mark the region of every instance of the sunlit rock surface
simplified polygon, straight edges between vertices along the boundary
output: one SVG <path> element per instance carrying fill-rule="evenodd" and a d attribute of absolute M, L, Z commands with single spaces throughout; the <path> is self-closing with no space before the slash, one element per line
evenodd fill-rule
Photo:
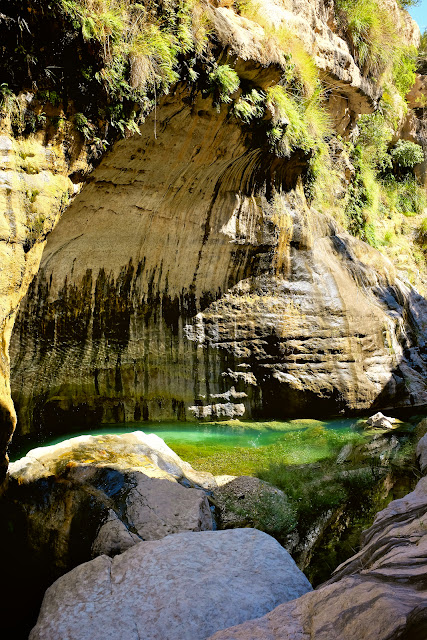
<path fill-rule="evenodd" d="M 202 640 L 217 630 L 267 612 L 279 603 L 291 600 L 311 590 L 310 584 L 285 550 L 269 535 L 253 529 L 235 529 L 230 531 L 186 533 L 169 536 L 160 541 L 143 542 L 113 559 L 102 556 L 77 568 L 57 581 L 46 593 L 37 624 L 30 634 L 30 640 L 56 640 L 60 637 L 70 640 L 139 640 Z"/>
<path fill-rule="evenodd" d="M 337 232 L 306 209 L 301 194 L 290 193 L 304 176 L 309 158 L 298 155 L 285 162 L 268 154 L 263 137 L 230 120 L 224 107 L 218 117 L 211 103 L 178 88 L 143 126 L 143 135 L 117 144 L 70 216 L 46 258 L 40 279 L 35 283 L 17 330 L 14 346 L 14 390 L 22 431 L 53 426 L 59 420 L 83 424 L 155 417 L 229 417 L 279 411 L 285 404 L 298 414 L 318 399 L 327 411 L 355 405 L 350 386 L 364 407 L 385 390 L 380 406 L 409 389 L 402 401 L 423 402 L 422 368 L 416 353 L 406 370 L 395 368 L 402 360 L 401 347 L 387 346 L 377 344 L 381 333 L 387 337 L 390 323 L 380 314 L 364 332 L 354 328 L 352 317 L 359 305 L 351 289 L 345 298 L 340 290 L 338 306 L 328 300 L 338 285 L 329 274 L 337 265 L 325 264 L 319 253 L 343 254 L 329 244 Z M 5 201 L 2 239 L 4 254 L 4 304 L 0 311 L 2 328 L 0 447 L 3 456 L 16 420 L 10 396 L 8 346 L 16 309 L 38 267 L 42 247 L 64 204 L 63 196 L 74 190 L 67 176 L 80 183 L 88 169 L 83 142 L 66 121 L 64 135 L 51 131 L 20 141 L 13 141 L 3 120 L 5 137 L 0 150 Z M 379 87 L 363 76 L 352 55 L 349 38 L 335 18 L 333 3 L 262 0 L 251 19 L 237 14 L 226 1 L 206 4 L 219 55 L 231 59 L 243 82 L 264 89 L 277 82 L 288 63 L 274 36 L 274 29 L 287 28 L 314 59 L 327 86 L 334 87 L 328 104 L 337 133 L 345 133 L 360 113 L 372 111 L 379 97 Z M 416 44 L 420 34 L 414 22 L 390 0 L 389 11 L 405 43 Z M 400 324 L 415 296 L 393 288 Z M 319 385 L 303 380 L 292 370 L 301 366 L 319 370 Z M 311 324 L 332 315 L 333 326 L 311 337 Z M 398 335 L 398 342 L 416 350 L 418 328 L 411 326 L 408 339 Z M 377 311 L 361 306 L 362 317 L 377 316 Z M 20 98 L 30 104 L 34 96 L 26 91 Z M 243 301 L 248 295 L 255 298 L 250 309 Z M 45 105 L 49 117 L 60 113 Z M 19 148 L 29 142 L 37 149 Z M 333 345 L 324 341 L 333 332 Z"/>
<path fill-rule="evenodd" d="M 56 224 L 66 204 L 74 193 L 74 186 L 68 175 L 76 169 L 82 169 L 85 165 L 83 154 L 75 152 L 67 155 L 61 140 L 53 139 L 46 143 L 43 132 L 25 139 L 15 140 L 9 133 L 3 131 L 4 117 L 0 129 L 0 330 L 2 335 L 0 349 L 0 452 L 4 452 L 15 426 L 16 418 L 10 394 L 9 367 L 9 342 L 17 310 L 32 279 L 38 270 L 47 235 Z M 1 458 L 0 463 L 0 484 L 4 474 L 6 461 Z"/>
<path fill-rule="evenodd" d="M 10 484 L 6 497 L 17 505 L 26 520 L 27 542 L 36 554 L 49 556 L 49 574 L 55 577 L 98 554 L 114 555 L 143 540 L 159 539 L 171 533 L 212 529 L 212 517 L 206 494 L 200 487 L 216 487 L 215 478 L 207 473 L 196 473 L 188 463 L 183 461 L 157 436 L 137 432 L 126 435 L 82 436 L 52 446 L 33 450 L 25 457 L 10 465 Z"/>
<path fill-rule="evenodd" d="M 376 406 L 424 404 L 427 400 L 424 344 L 427 321 L 427 302 L 396 278 L 394 268 L 378 251 L 342 232 L 334 222 L 309 209 L 299 185 L 309 160 L 301 153 L 278 159 L 257 144 L 256 131 L 243 131 L 222 106 L 218 115 L 211 101 L 180 86 L 160 103 L 157 113 L 157 140 L 154 136 L 154 117 L 147 119 L 140 135 L 118 142 L 93 173 L 93 179 L 73 202 L 49 238 L 40 269 L 21 309 L 13 337 L 13 393 L 22 430 L 70 428 L 74 425 L 152 419 L 317 415 Z M 265 71 L 252 70 L 252 78 Z"/>

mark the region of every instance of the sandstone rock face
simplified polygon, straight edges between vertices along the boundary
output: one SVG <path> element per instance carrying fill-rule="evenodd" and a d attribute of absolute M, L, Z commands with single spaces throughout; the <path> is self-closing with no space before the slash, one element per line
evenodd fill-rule
<path fill-rule="evenodd" d="M 157 140 L 154 136 L 154 118 L 148 119 L 140 135 L 118 143 L 94 172 L 93 179 L 76 198 L 48 240 L 38 278 L 33 282 L 16 324 L 13 342 L 13 392 L 23 433 L 36 421 L 43 428 L 70 428 L 75 423 L 118 422 L 149 419 L 188 419 L 228 416 L 325 414 L 339 410 L 427 402 L 426 365 L 422 349 L 427 323 L 427 302 L 396 279 L 393 267 L 378 251 L 340 231 L 334 223 L 309 210 L 297 182 L 308 160 L 299 154 L 280 160 L 256 145 L 255 131 L 243 138 L 241 126 L 228 117 L 224 106 L 218 115 L 208 100 L 179 86 L 157 109 Z"/>
<path fill-rule="evenodd" d="M 46 593 L 37 624 L 30 634 L 30 640 L 56 640 L 60 637 L 75 640 L 89 639 L 94 640 L 136 640 L 140 637 L 149 640 L 202 640 L 214 632 L 229 625 L 261 615 L 279 603 L 293 599 L 311 590 L 310 584 L 286 551 L 270 536 L 252 529 L 236 529 L 229 531 L 186 533 L 169 536 L 160 541 L 142 543 L 113 559 L 102 556 L 80 566 L 58 580 Z"/>
<path fill-rule="evenodd" d="M 378 513 L 373 525 L 364 533 L 361 551 L 335 570 L 330 581 L 316 590 L 292 602 L 282 605 L 259 620 L 254 620 L 212 635 L 211 640 L 299 640 L 306 637 L 314 637 L 318 640 L 347 640 L 352 637 L 361 640 L 423 640 L 427 635 L 427 576 L 425 564 L 427 549 L 427 478 L 423 478 L 417 485 L 414 491 L 403 498 L 392 502 L 382 511 Z"/>
<path fill-rule="evenodd" d="M 158 436 L 136 433 L 120 436 L 91 436 L 75 438 L 60 444 L 31 451 L 26 457 L 10 465 L 11 482 L 6 497 L 18 505 L 25 517 L 29 544 L 36 554 L 46 554 L 49 559 L 49 574 L 55 577 L 98 554 L 116 555 L 142 540 L 160 539 L 173 532 L 212 530 L 212 517 L 205 491 L 191 487 L 217 485 L 211 474 L 197 474 L 188 463 L 183 462 Z"/>
<path fill-rule="evenodd" d="M 352 577 L 304 596 L 292 602 L 280 606 L 259 620 L 250 621 L 210 636 L 208 640 L 300 640 L 312 637 L 318 640 L 347 640 L 353 638 L 360 640 L 424 640 L 427 627 L 427 612 L 425 608 L 426 591 L 418 591 L 402 586 L 391 587 L 387 584 L 367 581 Z"/>
<path fill-rule="evenodd" d="M 76 152 L 66 155 L 66 149 L 58 135 L 45 144 L 44 132 L 16 141 L 11 135 L 3 117 L 0 128 L 0 325 L 1 338 L 0 357 L 0 451 L 3 456 L 16 422 L 15 412 L 10 395 L 9 366 L 9 342 L 18 306 L 25 294 L 33 277 L 38 270 L 47 235 L 55 225 L 69 199 L 74 193 L 74 186 L 68 176 L 73 170 L 85 167 L 84 158 Z M 4 476 L 6 461 L 2 456 L 0 463 L 0 483 Z M 31 96 L 21 100 L 30 100 Z"/>
<path fill-rule="evenodd" d="M 288 195 L 308 166 L 301 153 L 287 162 L 271 156 L 256 137 L 221 113 L 218 118 L 208 100 L 194 99 L 179 89 L 146 124 L 142 138 L 120 142 L 88 187 L 46 256 L 43 272 L 32 290 L 17 330 L 14 347 L 14 391 L 24 432 L 35 422 L 43 426 L 61 419 L 89 424 L 151 417 L 240 416 L 267 410 L 278 411 L 264 392 L 271 379 L 287 392 L 278 404 L 290 403 L 296 413 L 319 396 L 325 405 L 355 406 L 349 387 L 361 387 L 361 406 L 368 404 L 384 390 L 384 398 L 408 387 L 413 402 L 423 401 L 423 364 L 411 353 L 409 368 L 398 370 L 402 349 L 412 349 L 419 326 L 412 327 L 413 292 L 402 291 L 384 272 L 384 264 L 368 278 L 376 293 L 392 284 L 392 325 L 410 317 L 411 329 L 396 350 L 388 342 L 390 312 L 362 304 L 362 312 L 371 317 L 366 334 L 353 327 L 359 305 L 348 306 L 341 290 L 347 283 L 329 277 L 335 257 L 353 272 L 361 257 L 347 256 L 346 239 L 331 240 L 337 233 L 331 224 L 308 212 L 300 195 Z M 334 18 L 333 2 L 263 1 L 257 4 L 260 22 L 237 15 L 226 1 L 207 8 L 217 41 L 234 57 L 242 81 L 264 89 L 277 82 L 287 62 L 273 35 L 282 26 L 296 35 L 334 89 L 329 105 L 338 133 L 345 133 L 358 114 L 371 111 L 379 95 L 377 87 L 362 75 Z M 65 177 L 88 169 L 79 161 L 82 144 L 67 132 L 66 139 L 37 136 L 37 163 L 28 160 L 28 151 L 6 136 L 0 151 L 5 169 L 4 265 L 13 278 L 5 277 L 2 355 L 2 404 L 4 411 L 0 450 L 4 452 L 16 419 L 9 393 L 8 346 L 16 309 L 38 267 L 44 238 L 56 221 L 71 183 Z M 319 362 L 306 348 L 306 325 L 292 331 L 295 318 L 333 317 L 333 345 L 324 350 L 325 328 L 314 338 L 322 355 Z M 286 364 L 276 372 L 276 359 L 293 361 L 294 356 L 316 368 L 328 370 L 318 385 L 307 384 L 309 399 L 300 392 L 305 384 Z M 405 42 L 415 44 L 419 35 L 415 23 L 390 0 L 389 8 Z M 230 329 L 235 308 L 245 335 L 240 350 Z M 329 358 L 338 351 L 344 360 L 330 375 Z M 205 309 L 213 336 L 197 330 L 204 325 Z M 19 174 L 8 163 L 13 152 L 19 159 Z M 256 297 L 249 310 L 243 301 L 249 292 Z M 366 262 L 382 262 L 373 253 Z M 367 357 L 363 373 L 357 362 Z M 95 239 L 92 259 L 86 255 Z M 155 140 L 156 118 L 161 135 Z M 361 274 L 350 276 L 360 285 Z"/>

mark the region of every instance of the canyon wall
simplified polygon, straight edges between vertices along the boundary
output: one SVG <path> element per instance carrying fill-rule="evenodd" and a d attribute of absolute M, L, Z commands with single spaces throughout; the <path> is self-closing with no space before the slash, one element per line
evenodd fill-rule
<path fill-rule="evenodd" d="M 20 434 L 64 430 L 106 422 L 152 419 L 193 419 L 215 417 L 317 415 L 395 405 L 425 404 L 425 300 L 396 277 L 393 265 L 376 250 L 346 234 L 333 219 L 308 207 L 303 191 L 311 154 L 298 149 L 286 158 L 274 156 L 260 132 L 233 117 L 225 104 L 219 108 L 208 93 L 186 82 L 177 84 L 146 120 L 139 133 L 115 143 L 68 208 L 48 240 L 39 274 L 31 285 L 16 322 L 11 348 L 13 397 L 18 411 Z M 347 135 L 359 114 L 374 110 L 382 90 L 358 68 L 345 33 L 335 20 L 333 2 L 265 2 L 258 7 L 264 26 L 226 6 L 208 6 L 217 61 L 230 63 L 246 85 L 264 90 L 278 83 L 289 61 L 268 33 L 283 27 L 296 34 L 320 70 L 336 131 Z M 20 273 L 13 302 L 3 315 L 3 451 L 16 421 L 9 393 L 8 346 L 16 309 L 38 267 L 45 239 L 65 206 L 61 193 L 78 191 L 68 177 L 79 183 L 88 171 L 87 161 L 64 134 L 59 147 L 65 159 L 57 170 L 65 181 L 57 204 L 27 228 L 19 242 L 21 254 L 35 256 L 30 268 Z M 32 221 L 39 209 L 29 206 L 45 197 L 48 181 L 43 163 L 19 172 L 20 181 L 38 181 L 36 187 L 16 187 L 28 200 L 22 209 Z M 390 1 L 405 41 L 414 44 L 420 36 L 415 24 Z M 49 138 L 30 139 L 50 154 Z M 7 232 L 3 241 L 8 252 L 12 242 Z M 8 180 L 17 175 L 14 167 L 9 167 Z M 24 161 L 26 150 L 16 151 Z"/>
<path fill-rule="evenodd" d="M 301 186 L 308 159 L 301 151 L 281 160 L 259 146 L 253 134 L 228 118 L 225 106 L 217 113 L 211 101 L 180 86 L 160 103 L 156 116 L 157 139 L 154 134 L 154 115 L 145 123 L 140 135 L 117 143 L 91 176 L 91 180 L 71 204 L 48 240 L 39 272 L 19 312 L 12 343 L 14 396 L 23 433 L 34 421 L 44 429 L 74 428 L 78 425 L 150 419 L 316 415 L 394 405 L 424 404 L 427 398 L 424 341 L 427 318 L 425 300 L 397 280 L 391 263 L 373 248 L 341 231 L 334 221 L 308 208 Z"/>

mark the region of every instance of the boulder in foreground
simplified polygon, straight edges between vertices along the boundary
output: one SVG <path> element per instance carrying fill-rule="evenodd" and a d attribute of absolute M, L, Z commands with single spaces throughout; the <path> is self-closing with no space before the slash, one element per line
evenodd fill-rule
<path fill-rule="evenodd" d="M 59 444 L 30 451 L 27 456 L 9 466 L 11 479 L 7 497 L 19 510 L 25 523 L 28 547 L 39 560 L 40 568 L 39 580 L 47 587 L 62 574 L 100 554 L 115 555 L 144 540 L 153 540 L 184 531 L 212 530 L 212 516 L 205 491 L 198 487 L 216 482 L 213 476 L 196 472 L 189 464 L 182 460 L 156 435 L 139 432 L 120 435 L 84 436 L 70 439 Z"/>
<path fill-rule="evenodd" d="M 174 534 L 158 541 L 143 542 L 114 558 L 101 556 L 76 568 L 56 581 L 46 592 L 38 621 L 28 640 L 119 640 L 202 640 L 219 630 L 263 615 L 281 603 L 297 598 L 311 590 L 309 582 L 286 551 L 273 538 L 262 532 L 249 528 L 222 531 Z"/>

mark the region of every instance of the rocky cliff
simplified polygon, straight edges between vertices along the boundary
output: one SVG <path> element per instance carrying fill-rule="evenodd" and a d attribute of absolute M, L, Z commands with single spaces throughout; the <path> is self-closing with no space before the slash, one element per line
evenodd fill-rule
<path fill-rule="evenodd" d="M 313 149 L 302 140 L 278 154 L 266 140 L 265 126 L 274 125 L 269 138 L 294 125 L 270 100 L 259 128 L 235 116 L 249 90 L 266 93 L 294 69 L 288 59 L 303 60 L 298 89 L 311 67 L 304 56 L 312 57 L 326 87 L 329 110 L 337 132 L 349 135 L 359 114 L 373 111 L 382 93 L 371 68 L 363 67 L 343 21 L 339 21 L 332 2 L 267 2 L 252 15 L 226 6 L 203 5 L 209 16 L 214 47 L 210 52 L 217 62 L 231 64 L 242 86 L 234 88 L 233 111 L 200 81 L 174 83 L 136 134 L 114 143 L 50 235 L 40 268 L 21 309 L 12 340 L 12 387 L 22 432 L 87 424 L 164 418 L 189 419 L 211 417 L 316 415 L 379 406 L 425 405 L 425 300 L 396 277 L 394 266 L 375 249 L 350 236 L 332 217 L 311 207 L 302 188 L 309 182 Z M 20 281 L 12 307 L 4 313 L 4 447 L 13 427 L 13 411 L 8 391 L 7 348 L 16 307 L 37 268 L 45 236 L 56 221 L 58 208 L 36 239 L 37 259 Z M 387 4 L 407 45 L 417 41 L 417 28 L 393 1 Z M 354 169 L 340 148 L 334 156 L 341 171 L 341 190 L 334 193 L 339 201 Z M 69 159 L 60 174 L 82 178 Z M 86 138 L 91 127 L 81 117 L 77 121 Z M 28 198 L 41 198 L 45 191 L 37 185 Z M 306 88 L 306 113 L 315 94 Z M 18 242 L 22 254 L 28 243 L 24 236 Z M 42 180 L 44 168 L 39 166 L 32 172 Z M 285 40 L 294 53 L 287 54 Z"/>
<path fill-rule="evenodd" d="M 192 96 L 185 87 L 178 87 L 157 109 L 157 135 L 154 139 L 154 118 L 148 119 L 140 135 L 116 144 L 50 235 L 39 272 L 20 311 L 12 343 L 14 396 L 23 426 L 34 417 L 47 427 L 81 420 L 119 422 L 143 419 L 273 415 L 282 417 L 395 404 L 426 403 L 425 366 L 419 342 L 425 332 L 425 301 L 395 278 L 393 267 L 378 251 L 340 231 L 335 222 L 309 209 L 299 184 L 307 165 L 303 154 L 295 154 L 288 159 L 278 159 L 252 142 L 237 123 L 228 121 L 226 109 L 217 114 L 210 99 Z"/>

